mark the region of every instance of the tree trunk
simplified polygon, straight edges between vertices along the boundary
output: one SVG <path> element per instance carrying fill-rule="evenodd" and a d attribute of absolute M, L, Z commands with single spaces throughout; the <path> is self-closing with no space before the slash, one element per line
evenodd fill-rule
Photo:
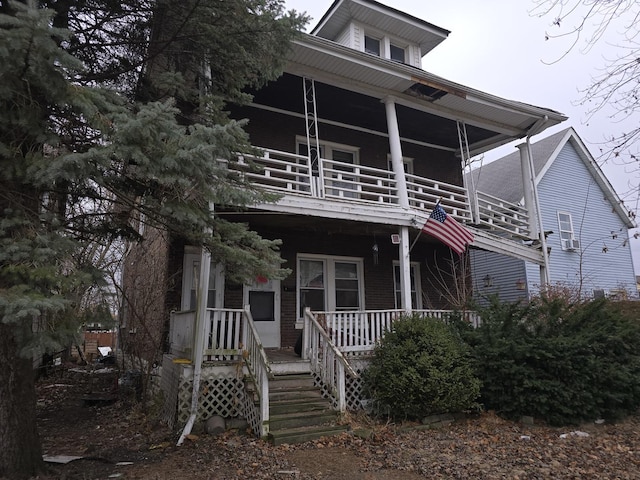
<path fill-rule="evenodd" d="M 43 469 L 42 451 L 36 423 L 36 407 L 35 378 L 31 358 L 21 358 L 16 339 L 16 325 L 0 323 L 0 478 L 25 479 L 33 476 Z"/>

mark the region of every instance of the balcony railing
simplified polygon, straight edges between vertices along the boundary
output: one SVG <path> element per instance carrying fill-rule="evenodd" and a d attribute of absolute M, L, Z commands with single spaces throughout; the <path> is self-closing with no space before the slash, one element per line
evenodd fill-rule
<path fill-rule="evenodd" d="M 476 192 L 477 224 L 487 227 L 500 235 L 510 236 L 517 238 L 526 239 L 530 236 L 529 223 L 529 218 L 527 209 L 517 204 L 511 203 L 480 191 Z"/>
<path fill-rule="evenodd" d="M 280 193 L 349 201 L 366 204 L 389 205 L 398 204 L 396 179 L 393 171 L 321 158 L 318 166 L 312 168 L 306 156 L 264 148 L 262 156 L 242 156 L 238 164 L 233 164 L 238 168 L 256 185 Z M 458 220 L 470 220 L 471 217 L 465 189 L 459 186 L 414 175 L 407 174 L 406 179 L 410 205 L 417 209 L 430 211 L 439 199 L 446 211 Z M 246 164 L 249 159 L 261 168 L 257 171 L 250 170 Z"/>

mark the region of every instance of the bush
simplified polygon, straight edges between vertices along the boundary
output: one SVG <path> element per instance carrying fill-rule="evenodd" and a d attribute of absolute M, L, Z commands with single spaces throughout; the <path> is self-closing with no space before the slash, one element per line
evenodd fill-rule
<path fill-rule="evenodd" d="M 482 380 L 481 399 L 486 409 L 493 409 L 510 418 L 530 415 L 556 425 L 577 423 L 598 418 L 615 420 L 637 410 L 640 405 L 640 351 L 636 350 L 640 340 L 640 324 L 623 316 L 608 301 L 573 302 L 563 297 L 543 297 L 534 300 L 528 306 L 499 304 L 495 303 L 481 312 L 482 324 L 477 330 L 463 334 L 472 347 L 477 376 Z"/>
<path fill-rule="evenodd" d="M 402 317 L 394 323 L 393 331 L 387 333 L 376 348 L 374 357 L 370 366 L 363 374 L 365 389 L 373 398 L 378 409 L 396 419 L 419 419 L 427 415 L 459 411 L 474 407 L 474 400 L 478 397 L 480 384 L 474 375 L 467 348 L 459 336 L 447 325 L 440 320 L 413 315 Z"/>

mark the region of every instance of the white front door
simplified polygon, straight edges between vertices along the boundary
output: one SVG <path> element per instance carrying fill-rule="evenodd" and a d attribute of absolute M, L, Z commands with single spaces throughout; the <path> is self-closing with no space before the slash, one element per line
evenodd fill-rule
<path fill-rule="evenodd" d="M 277 348 L 281 347 L 280 332 L 280 281 L 263 278 L 259 278 L 251 285 L 245 285 L 244 290 L 244 305 L 249 305 L 254 322 L 264 348 Z"/>

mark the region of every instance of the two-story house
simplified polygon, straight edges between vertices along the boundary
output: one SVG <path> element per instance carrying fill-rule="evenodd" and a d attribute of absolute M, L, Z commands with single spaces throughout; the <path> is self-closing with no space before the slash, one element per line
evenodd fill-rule
<path fill-rule="evenodd" d="M 463 225 L 475 236 L 472 247 L 528 260 L 544 270 L 546 260 L 540 249 L 522 242 L 533 240 L 527 208 L 477 191 L 470 197 L 463 174 L 470 157 L 517 139 L 529 137 L 566 119 L 555 111 L 493 96 L 433 75 L 421 68 L 421 59 L 448 37 L 449 31 L 372 0 L 336 0 L 312 31 L 294 40 L 285 75 L 254 93 L 252 105 L 231 110 L 233 118 L 249 118 L 247 133 L 263 154 L 253 160 L 263 167 L 259 172 L 246 172 L 255 184 L 282 195 L 279 201 L 242 211 L 216 205 L 215 214 L 246 224 L 265 238 L 282 239 L 281 252 L 292 275 L 282 280 L 257 277 L 252 284 L 237 285 L 226 282 L 223 267 L 212 263 L 206 276 L 207 253 L 176 238 L 166 241 L 167 275 L 179 273 L 161 300 L 164 310 L 180 310 L 171 317 L 170 351 L 165 357 L 163 374 L 169 417 L 179 410 L 178 421 L 186 421 L 192 399 L 182 392 L 190 380 L 208 377 L 210 397 L 199 401 L 208 414 L 244 415 L 261 436 L 274 431 L 275 421 L 269 409 L 269 385 L 279 368 L 268 348 L 292 349 L 299 340 L 306 367 L 336 409 L 360 406 L 358 379 L 345 380 L 345 372 L 357 376 L 352 359 L 370 351 L 392 321 L 405 311 L 421 311 L 440 316 L 465 301 L 452 293 L 468 281 L 468 261 L 420 230 L 438 202 L 451 219 Z M 236 369 L 201 372 L 202 360 L 241 362 L 256 386 L 259 408 L 247 399 Z M 196 291 L 206 283 L 209 297 L 197 304 Z"/>
<path fill-rule="evenodd" d="M 547 235 L 546 245 L 549 252 L 549 285 L 553 288 L 567 289 L 567 293 L 584 298 L 608 296 L 621 299 L 631 295 L 636 296 L 635 279 L 628 229 L 636 227 L 634 217 L 624 205 L 584 144 L 573 128 L 568 128 L 531 144 L 532 163 L 541 215 L 541 224 Z M 471 258 L 475 297 L 481 302 L 491 295 L 498 295 L 501 301 L 525 301 L 539 292 L 541 278 L 535 265 L 516 258 L 481 250 L 472 250 Z M 472 171 L 472 184 L 481 191 L 488 191 L 501 198 L 519 204 L 524 202 L 522 183 L 522 168 L 517 151 Z"/>

